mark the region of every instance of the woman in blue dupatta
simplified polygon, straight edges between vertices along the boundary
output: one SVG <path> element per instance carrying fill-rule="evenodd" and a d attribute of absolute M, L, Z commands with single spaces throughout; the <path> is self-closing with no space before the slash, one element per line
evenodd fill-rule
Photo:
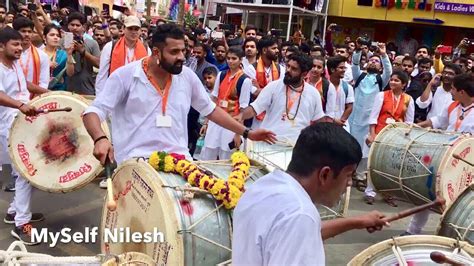
<path fill-rule="evenodd" d="M 53 24 L 50 24 L 45 27 L 43 32 L 44 36 L 45 44 L 44 51 L 50 59 L 50 71 L 51 75 L 50 82 L 48 88 L 49 90 L 58 91 L 62 91 L 66 90 L 66 84 L 65 80 L 67 77 L 66 73 L 67 51 L 60 49 L 61 29 L 57 26 Z"/>

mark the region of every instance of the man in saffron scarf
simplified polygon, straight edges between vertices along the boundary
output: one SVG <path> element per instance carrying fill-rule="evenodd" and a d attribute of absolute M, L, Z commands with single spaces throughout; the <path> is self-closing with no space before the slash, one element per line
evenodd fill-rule
<path fill-rule="evenodd" d="M 134 61 L 139 60 L 150 54 L 151 56 L 151 50 L 146 48 L 140 39 L 141 22 L 137 17 L 133 16 L 125 17 L 124 26 L 125 24 L 124 36 L 117 41 L 112 41 L 106 44 L 103 49 L 101 54 L 99 70 L 95 85 L 96 87 L 96 95 L 98 95 L 102 90 L 108 77 L 118 68 Z"/>
<path fill-rule="evenodd" d="M 256 98 L 269 82 L 280 79 L 284 74 L 286 69 L 277 63 L 279 53 L 277 39 L 270 37 L 265 37 L 260 40 L 257 44 L 257 49 L 260 55 L 260 56 L 256 63 L 247 66 L 244 71 L 252 80 L 254 87 L 255 87 L 252 93 Z M 260 114 L 257 114 L 253 124 L 253 128 L 258 128 L 264 118 L 264 113 Z"/>
<path fill-rule="evenodd" d="M 28 88 L 33 95 L 47 92 L 50 76 L 50 62 L 48 57 L 42 50 L 38 49 L 31 43 L 34 26 L 33 22 L 27 18 L 19 17 L 13 21 L 13 28 L 21 34 L 23 39 L 22 42 L 23 51 L 19 63 L 27 81 Z"/>

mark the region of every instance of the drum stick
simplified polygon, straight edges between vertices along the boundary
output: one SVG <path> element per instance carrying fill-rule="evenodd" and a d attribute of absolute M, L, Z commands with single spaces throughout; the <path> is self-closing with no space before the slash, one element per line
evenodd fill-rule
<path fill-rule="evenodd" d="M 107 190 L 108 196 L 107 209 L 110 211 L 115 211 L 117 206 L 117 205 L 114 199 L 113 193 L 113 189 L 111 175 L 111 164 L 108 158 L 106 160 L 105 167 L 105 171 L 107 178 Z"/>
<path fill-rule="evenodd" d="M 65 107 L 65 108 L 49 109 L 38 110 L 38 113 L 42 113 L 46 114 L 52 112 L 71 112 L 72 110 L 72 108 L 70 107 Z"/>
<path fill-rule="evenodd" d="M 444 254 L 438 251 L 435 251 L 430 253 L 430 257 L 432 261 L 437 263 L 440 264 L 449 264 L 455 266 L 462 266 L 463 264 L 456 261 L 448 257 Z"/>
<path fill-rule="evenodd" d="M 396 214 L 396 215 L 389 217 L 383 219 L 384 221 L 389 222 L 395 221 L 409 216 L 422 211 L 425 210 L 435 207 L 442 206 L 445 204 L 445 200 L 437 198 L 435 201 L 419 206 L 409 209 L 403 211 Z"/>
<path fill-rule="evenodd" d="M 474 166 L 474 164 L 468 161 L 463 158 L 458 154 L 453 154 L 452 156 L 456 159 L 457 159 L 464 162 L 469 165 L 472 166 Z"/>

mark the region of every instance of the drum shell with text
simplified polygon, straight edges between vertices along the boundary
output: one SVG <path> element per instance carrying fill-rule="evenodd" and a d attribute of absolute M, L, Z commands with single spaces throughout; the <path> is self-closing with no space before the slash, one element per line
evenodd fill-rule
<path fill-rule="evenodd" d="M 184 198 L 184 192 L 175 189 L 172 187 L 185 187 L 187 183 L 180 175 L 155 171 L 148 163 L 141 159 L 130 159 L 119 165 L 113 176 L 113 190 L 117 205 L 116 211 L 111 212 L 104 206 L 101 225 L 102 231 L 102 239 L 101 250 L 113 254 L 119 254 L 132 251 L 139 252 L 149 255 L 160 265 L 214 265 L 230 260 L 231 256 L 231 243 L 232 233 L 231 212 L 217 205 L 216 200 L 209 194 L 196 193 L 193 198 L 188 201 Z M 132 232 L 153 232 L 154 228 L 163 234 L 165 241 L 156 243 L 104 243 L 104 229 L 123 228 L 129 227 Z M 230 161 L 196 163 L 202 168 L 207 169 L 220 178 L 226 179 L 232 168 Z M 246 183 L 246 186 L 269 172 L 265 167 L 252 162 L 249 178 Z"/>
<path fill-rule="evenodd" d="M 437 230 L 437 235 L 448 237 L 461 240 L 466 241 L 472 245 L 474 245 L 474 184 L 472 184 L 464 190 L 457 198 L 448 209 L 444 212 Z"/>
<path fill-rule="evenodd" d="M 432 201 L 437 197 L 445 198 L 447 207 L 451 204 L 465 187 L 469 186 L 472 181 L 472 175 L 473 167 L 461 160 L 454 158 L 452 154 L 456 154 L 469 162 L 474 162 L 474 139 L 469 134 L 451 133 L 414 127 L 401 123 L 395 123 L 387 126 L 378 134 L 371 146 L 368 160 L 369 178 L 375 190 L 409 201 L 416 205 L 420 205 Z"/>
<path fill-rule="evenodd" d="M 18 172 L 24 177 L 35 187 L 48 192 L 68 192 L 81 188 L 95 178 L 103 168 L 93 155 L 94 145 L 82 122 L 82 115 L 88 105 L 86 100 L 79 95 L 68 92 L 49 92 L 36 97 L 28 104 L 40 109 L 55 109 L 69 107 L 73 108 L 71 112 L 55 112 L 43 113 L 33 117 L 28 117 L 20 113 L 16 116 L 11 128 L 9 138 L 9 153 L 13 164 Z M 102 127 L 108 136 L 108 130 L 107 125 L 103 123 Z"/>
<path fill-rule="evenodd" d="M 152 258 L 149 256 L 145 254 L 136 252 L 128 252 L 119 255 L 116 257 L 106 260 L 103 264 L 102 262 L 101 266 L 117 266 L 124 265 L 145 266 L 154 266 L 156 265 Z"/>
<path fill-rule="evenodd" d="M 271 145 L 264 142 L 254 142 L 247 139 L 246 152 L 248 157 L 265 165 L 272 170 L 277 169 L 286 170 L 292 158 L 294 145 L 290 143 L 278 143 Z M 329 207 L 317 204 L 318 211 L 322 220 L 327 220 L 346 216 L 349 207 L 351 187 L 347 187 L 346 192 L 340 196 L 340 199 L 335 206 Z"/>
<path fill-rule="evenodd" d="M 430 258 L 431 252 L 437 251 L 449 256 L 465 265 L 471 265 L 474 263 L 473 259 L 474 253 L 474 247 L 468 243 L 444 237 L 427 235 L 418 235 L 414 236 L 408 236 L 398 237 L 380 242 L 369 247 L 356 255 L 348 264 L 350 266 L 369 266 L 404 265 L 396 258 L 399 253 L 407 265 L 436 265 Z"/>

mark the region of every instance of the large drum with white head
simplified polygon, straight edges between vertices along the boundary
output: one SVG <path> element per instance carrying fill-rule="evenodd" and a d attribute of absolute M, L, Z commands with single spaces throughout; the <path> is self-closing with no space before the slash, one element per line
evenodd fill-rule
<path fill-rule="evenodd" d="M 361 252 L 347 264 L 351 266 L 369 266 L 404 265 L 437 265 L 430 257 L 432 252 L 439 252 L 448 258 L 460 263 L 460 265 L 473 265 L 474 247 L 465 242 L 459 241 L 453 239 L 437 236 L 417 235 L 413 236 L 396 237 L 373 245 Z"/>
<path fill-rule="evenodd" d="M 148 163 L 141 159 L 131 159 L 122 163 L 115 171 L 113 177 L 113 189 L 117 207 L 116 211 L 110 211 L 104 206 L 101 226 L 103 243 L 101 247 L 104 252 L 115 254 L 133 251 L 144 253 L 150 256 L 159 265 L 214 265 L 227 261 L 231 258 L 231 243 L 232 231 L 231 212 L 220 206 L 211 194 L 203 193 L 197 193 L 190 199 L 187 182 L 180 175 L 155 171 Z M 148 242 L 121 241 L 115 242 L 111 241 L 105 242 L 105 231 L 113 231 L 114 229 L 132 232 L 148 233 L 156 237 L 156 241 Z M 232 169 L 231 161 L 222 161 L 200 164 L 201 169 L 212 169 L 215 176 L 226 180 Z M 264 166 L 252 162 L 249 173 L 248 184 L 269 172 Z"/>
<path fill-rule="evenodd" d="M 40 110 L 47 109 L 71 108 L 71 112 L 56 112 L 42 113 L 36 116 L 28 117 L 20 113 L 16 117 L 10 130 L 9 143 L 9 151 L 12 163 L 20 174 L 26 178 L 32 185 L 42 190 L 50 192 L 68 192 L 81 188 L 95 178 L 103 169 L 97 159 L 92 155 L 94 147 L 93 141 L 88 134 L 82 122 L 82 114 L 88 106 L 87 101 L 81 96 L 67 92 L 50 92 L 34 98 L 29 104 Z M 107 124 L 102 123 L 103 130 L 108 134 Z"/>
<path fill-rule="evenodd" d="M 444 236 L 465 241 L 466 241 L 472 245 L 474 245 L 474 184 L 472 184 L 464 190 L 447 210 L 443 214 L 441 221 L 438 227 L 437 235 Z"/>
<path fill-rule="evenodd" d="M 448 207 L 457 197 L 472 181 L 472 174 L 474 168 L 470 163 L 474 162 L 474 138 L 468 134 L 452 133 L 420 128 L 401 123 L 394 123 L 386 126 L 377 136 L 370 149 L 368 165 L 369 173 L 369 179 L 377 191 L 385 193 L 401 198 L 418 205 L 433 201 L 437 197 L 445 198 Z"/>

